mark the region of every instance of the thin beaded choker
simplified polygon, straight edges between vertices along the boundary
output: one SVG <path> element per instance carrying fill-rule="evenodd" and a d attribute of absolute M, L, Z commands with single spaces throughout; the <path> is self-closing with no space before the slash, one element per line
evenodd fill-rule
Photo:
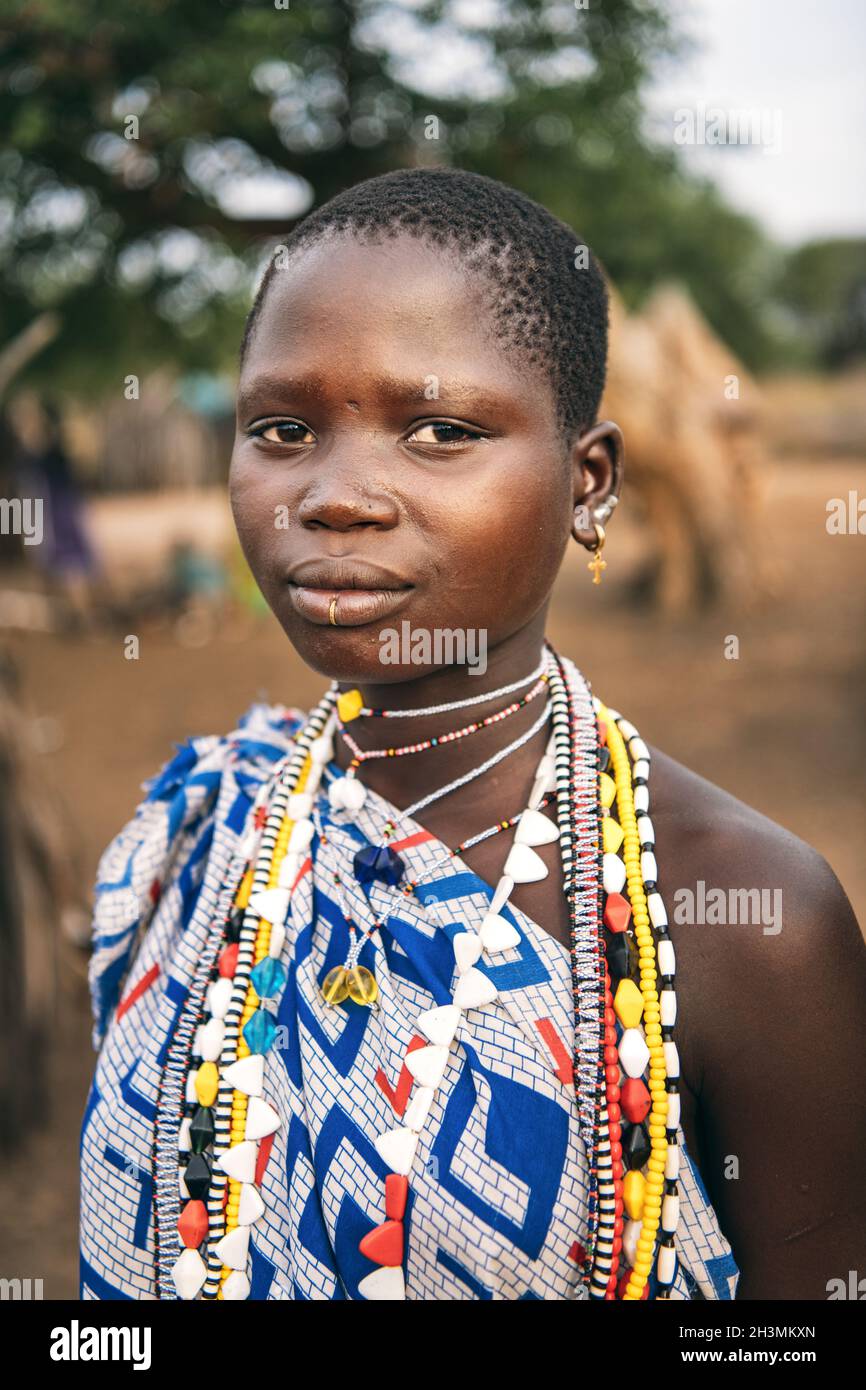
<path fill-rule="evenodd" d="M 406 1054 L 414 1085 L 402 1122 L 374 1139 L 387 1169 L 384 1219 L 359 1244 L 372 1269 L 358 1284 L 365 1300 L 406 1299 L 403 1267 L 408 1180 L 433 1098 L 453 1058 L 452 1046 L 464 1012 L 494 1005 L 498 989 L 476 963 L 483 953 L 493 957 L 512 948 L 520 934 L 500 914 L 516 882 L 530 882 L 548 872 L 532 846 L 558 838 L 572 934 L 571 953 L 575 1000 L 575 1087 L 579 1124 L 590 1167 L 589 1232 L 582 1267 L 583 1290 L 591 1298 L 645 1299 L 654 1266 L 656 1298 L 669 1298 L 676 1272 L 674 1236 L 678 1217 L 679 1061 L 672 1031 L 676 1015 L 674 954 L 658 884 L 648 790 L 649 752 L 632 725 L 591 698 L 579 672 L 571 677 L 551 650 L 550 685 L 553 732 L 495 892 L 479 933 L 467 930 L 454 936 L 456 979 L 452 1004 L 426 1010 L 413 1026 L 429 1043 Z M 323 769 L 333 755 L 334 690 L 313 710 L 278 778 L 270 784 L 257 846 L 240 882 L 207 997 L 206 1021 L 198 1027 L 188 1060 L 185 1113 L 178 1138 L 181 1194 L 186 1201 L 177 1228 L 184 1249 L 171 1267 L 171 1281 L 179 1298 L 248 1299 L 250 1292 L 248 1269 L 250 1232 L 266 1210 L 259 1190 L 261 1149 L 283 1120 L 262 1095 L 265 1056 L 277 1037 L 274 1011 L 288 975 L 281 958 L 299 856 L 310 852 L 315 829 L 311 816 Z M 537 811 L 551 791 L 556 799 L 558 827 Z"/>
<path fill-rule="evenodd" d="M 420 708 L 390 709 L 365 707 L 360 691 L 352 690 L 338 695 L 337 704 L 338 715 L 341 721 L 348 722 L 356 718 L 415 718 L 451 712 L 512 694 L 539 677 L 545 668 L 546 656 L 544 651 L 538 665 L 529 675 L 494 690 L 451 702 Z"/>
<path fill-rule="evenodd" d="M 545 690 L 548 677 L 544 672 L 527 694 L 521 698 L 479 720 L 474 721 L 459 729 L 445 732 L 414 743 L 377 749 L 362 749 L 347 730 L 343 720 L 338 721 L 338 732 L 354 755 L 346 773 L 346 777 L 353 778 L 360 767 L 367 761 L 416 754 L 460 741 L 473 734 L 502 721 L 517 713 Z"/>

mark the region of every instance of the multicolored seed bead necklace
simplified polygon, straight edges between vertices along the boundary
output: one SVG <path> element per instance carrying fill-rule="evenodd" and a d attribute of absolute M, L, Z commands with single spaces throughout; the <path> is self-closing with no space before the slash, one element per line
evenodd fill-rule
<path fill-rule="evenodd" d="M 359 768 L 368 761 L 417 754 L 464 739 L 517 713 L 539 695 L 546 688 L 547 676 L 543 674 L 533 687 L 520 699 L 512 702 L 504 708 L 496 711 L 459 729 L 445 732 L 437 736 L 401 746 L 392 746 L 376 749 L 361 749 L 346 728 L 343 720 L 338 721 L 338 731 L 353 755 L 345 775 L 347 779 L 354 779 Z"/>
<path fill-rule="evenodd" d="M 552 649 L 546 656 L 553 733 L 539 764 L 526 810 L 464 842 L 460 849 L 514 825 L 516 834 L 481 928 L 454 936 L 456 978 L 451 1003 L 422 1012 L 413 1029 L 429 1041 L 409 1051 L 405 1062 L 415 1082 L 401 1123 L 377 1137 L 374 1145 L 390 1171 L 385 1183 L 384 1219 L 359 1245 L 374 1267 L 358 1286 L 366 1300 L 404 1299 L 405 1215 L 409 1177 L 434 1095 L 445 1078 L 463 1012 L 494 1005 L 498 989 L 477 962 L 518 946 L 521 936 L 501 914 L 516 884 L 537 881 L 549 872 L 535 848 L 558 840 L 569 912 L 575 1005 L 575 1087 L 579 1121 L 590 1169 L 589 1229 L 582 1283 L 589 1298 L 644 1299 L 655 1265 L 656 1298 L 668 1297 L 676 1274 L 675 1233 L 678 1215 L 679 1062 L 672 1032 L 676 1016 L 674 955 L 658 884 L 648 790 L 649 752 L 632 725 L 590 697 L 582 678 L 571 679 Z M 282 957 L 292 891 L 315 836 L 314 801 L 325 766 L 332 758 L 337 692 L 333 688 L 312 712 L 287 761 L 256 808 L 249 846 L 252 858 L 241 879 L 190 1056 L 184 1116 L 178 1136 L 181 1195 L 186 1200 L 177 1227 L 184 1249 L 171 1268 L 179 1298 L 247 1299 L 250 1231 L 266 1210 L 258 1186 L 280 1117 L 264 1097 L 264 1058 L 277 1036 L 273 1010 L 288 977 Z M 385 878 L 376 884 L 401 895 L 415 887 Z M 542 813 L 552 795 L 557 803 L 557 825 Z"/>

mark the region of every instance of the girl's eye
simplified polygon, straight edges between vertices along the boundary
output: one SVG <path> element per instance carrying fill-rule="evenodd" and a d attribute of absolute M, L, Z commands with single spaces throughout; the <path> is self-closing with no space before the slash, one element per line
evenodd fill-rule
<path fill-rule="evenodd" d="M 255 436 L 269 443 L 289 445 L 302 445 L 316 442 L 315 436 L 309 427 L 298 421 L 284 420 L 257 427 L 250 432 Z"/>
<path fill-rule="evenodd" d="M 424 444 L 439 444 L 443 445 L 458 444 L 482 438 L 480 434 L 460 425 L 443 421 L 427 422 L 417 427 L 409 437 L 409 441 Z"/>

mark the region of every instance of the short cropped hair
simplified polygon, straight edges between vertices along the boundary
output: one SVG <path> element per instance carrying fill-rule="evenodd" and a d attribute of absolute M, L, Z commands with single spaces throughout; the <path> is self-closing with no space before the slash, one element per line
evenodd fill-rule
<path fill-rule="evenodd" d="M 346 189 L 304 218 L 282 243 L 288 253 L 331 235 L 345 234 L 371 241 L 405 234 L 456 254 L 471 272 L 486 278 L 495 291 L 494 312 L 505 343 L 548 372 L 561 429 L 570 436 L 594 424 L 605 382 L 608 326 L 608 295 L 602 270 L 587 246 L 571 228 L 539 204 L 501 182 L 464 170 L 437 167 L 405 169 L 372 178 Z M 273 257 L 266 270 L 246 324 L 241 350 L 242 361 L 279 261 Z"/>

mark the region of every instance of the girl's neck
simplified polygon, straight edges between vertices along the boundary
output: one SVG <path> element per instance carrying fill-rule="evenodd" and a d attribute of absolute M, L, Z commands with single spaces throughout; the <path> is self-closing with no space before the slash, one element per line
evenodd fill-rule
<path fill-rule="evenodd" d="M 407 805 L 474 768 L 529 729 L 539 716 L 546 692 L 503 721 L 498 721 L 461 740 L 402 757 L 371 760 L 361 767 L 360 779 L 399 808 Z M 419 709 L 476 696 L 533 675 L 543 654 L 544 620 L 529 625 L 490 651 L 486 672 L 473 677 L 462 667 L 447 667 L 411 681 L 354 685 L 340 681 L 340 691 L 359 688 L 366 707 L 381 709 Z M 360 718 L 348 725 L 355 743 L 364 750 L 420 742 L 482 718 L 530 691 L 530 681 L 512 696 L 480 702 L 465 710 L 408 718 Z M 463 808 L 477 804 L 510 803 L 531 783 L 533 771 L 550 731 L 542 730 L 538 737 L 502 762 L 495 770 L 441 801 L 442 813 L 456 814 Z M 335 741 L 336 762 L 345 769 L 352 760 L 352 752 L 338 732 Z"/>
<path fill-rule="evenodd" d="M 486 668 L 482 671 L 463 664 L 449 665 L 408 680 L 385 682 L 364 682 L 360 685 L 347 681 L 337 682 L 341 692 L 359 688 L 367 707 L 392 710 L 401 709 L 413 710 L 477 697 L 488 691 L 492 692 L 532 674 L 542 657 L 544 644 L 544 620 L 535 620 L 488 651 Z M 421 732 L 421 726 L 430 716 L 405 721 L 414 730 L 413 737 L 427 737 L 427 732 Z M 473 707 L 486 714 L 485 703 Z M 364 724 L 379 725 L 380 721 L 364 720 Z M 399 721 L 387 721 L 392 730 Z M 441 720 L 441 716 L 432 716 L 433 721 Z"/>

